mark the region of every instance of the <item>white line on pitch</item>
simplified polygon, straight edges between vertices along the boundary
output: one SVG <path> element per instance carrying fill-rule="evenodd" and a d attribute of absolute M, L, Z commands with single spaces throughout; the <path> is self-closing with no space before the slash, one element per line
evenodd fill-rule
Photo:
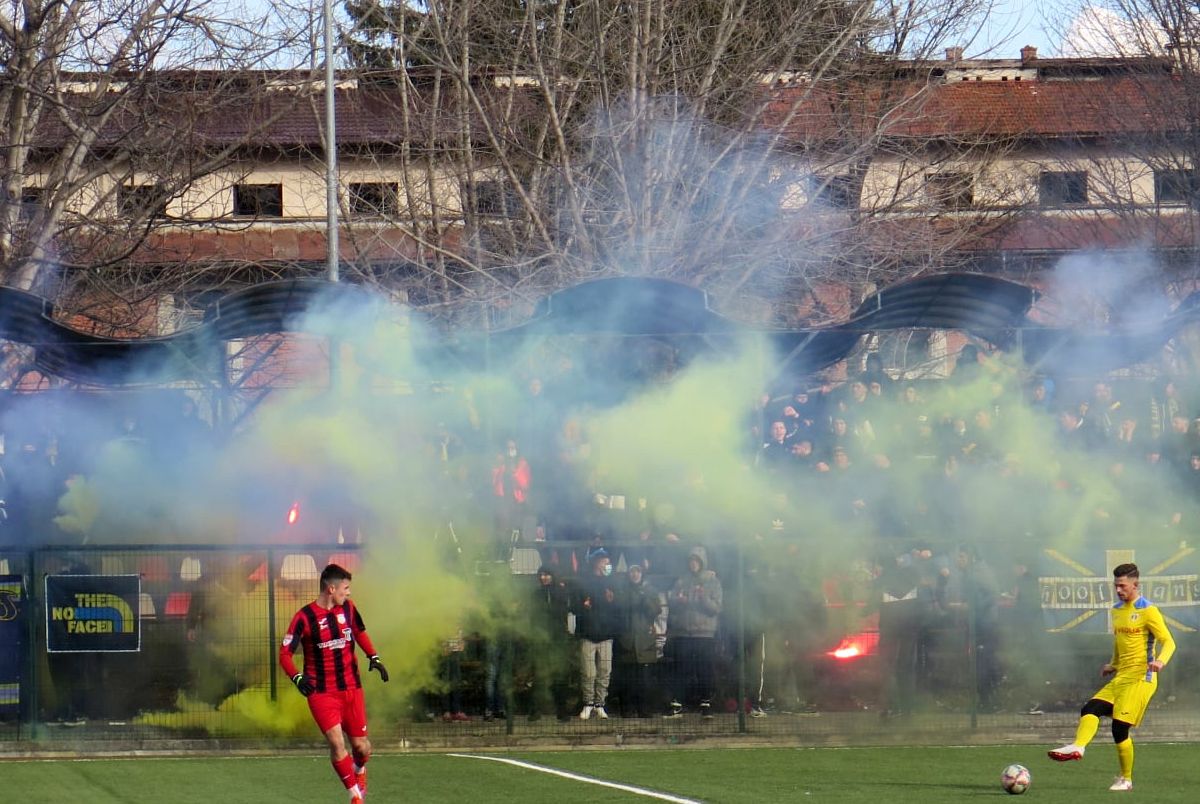
<path fill-rule="evenodd" d="M 464 754 L 452 753 L 454 757 L 494 761 L 578 781 L 624 791 L 677 804 L 702 804 L 697 800 L 684 798 L 631 785 L 608 781 L 519 760 L 508 758 L 483 755 Z"/>

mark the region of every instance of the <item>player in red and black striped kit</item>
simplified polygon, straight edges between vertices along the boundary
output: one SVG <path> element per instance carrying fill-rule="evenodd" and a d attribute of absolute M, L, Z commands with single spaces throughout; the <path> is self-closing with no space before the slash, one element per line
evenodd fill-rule
<path fill-rule="evenodd" d="M 331 563 L 321 572 L 319 597 L 296 613 L 281 644 L 279 655 L 280 665 L 307 700 L 313 716 L 328 742 L 333 767 L 350 794 L 350 804 L 361 804 L 367 788 L 366 766 L 371 751 L 360 675 L 354 649 L 357 642 L 369 657 L 369 670 L 377 671 L 384 682 L 389 681 L 388 673 L 370 641 L 357 608 L 349 598 L 351 573 L 340 566 Z M 304 671 L 298 671 L 292 655 L 303 646 Z M 346 736 L 350 744 L 350 752 L 346 747 Z"/>

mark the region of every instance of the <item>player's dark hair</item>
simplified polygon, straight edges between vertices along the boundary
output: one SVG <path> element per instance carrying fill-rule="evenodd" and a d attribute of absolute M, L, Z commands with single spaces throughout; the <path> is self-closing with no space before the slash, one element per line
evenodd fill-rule
<path fill-rule="evenodd" d="M 341 566 L 336 564 L 329 564 L 323 570 L 320 577 L 320 589 L 323 593 L 328 584 L 352 580 L 352 576 L 350 572 Z"/>
<path fill-rule="evenodd" d="M 1137 565 L 1133 563 L 1124 563 L 1117 566 L 1113 569 L 1113 574 L 1114 578 L 1127 577 L 1135 579 L 1139 579 L 1140 577 Z"/>

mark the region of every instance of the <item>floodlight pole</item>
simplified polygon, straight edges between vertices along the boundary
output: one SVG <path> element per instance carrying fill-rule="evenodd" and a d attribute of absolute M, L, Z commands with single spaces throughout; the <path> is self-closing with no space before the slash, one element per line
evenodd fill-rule
<path fill-rule="evenodd" d="M 326 154 L 327 230 L 327 277 L 330 282 L 339 282 L 338 202 L 336 116 L 335 99 L 334 34 L 331 0 L 323 0 L 325 79 L 325 132 Z"/>
<path fill-rule="evenodd" d="M 333 40 L 334 34 L 332 0 L 323 0 L 325 80 L 325 138 L 326 160 L 327 228 L 327 280 L 332 283 L 339 282 L 338 193 L 335 87 L 336 77 Z M 329 351 L 330 389 L 336 390 L 340 376 L 338 354 L 340 347 L 338 338 L 332 333 L 329 338 Z"/>

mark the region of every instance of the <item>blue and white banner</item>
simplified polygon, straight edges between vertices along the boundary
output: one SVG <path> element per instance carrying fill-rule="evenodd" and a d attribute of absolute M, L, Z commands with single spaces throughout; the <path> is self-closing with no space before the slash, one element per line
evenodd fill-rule
<path fill-rule="evenodd" d="M 140 624 L 139 619 L 140 575 L 47 575 L 45 581 L 47 651 L 52 653 L 65 652 L 136 652 L 140 650 Z"/>
<path fill-rule="evenodd" d="M 20 701 L 21 674 L 24 656 L 24 609 L 23 578 L 19 575 L 0 575 L 0 712 L 0 714 L 9 714 L 17 709 Z"/>

